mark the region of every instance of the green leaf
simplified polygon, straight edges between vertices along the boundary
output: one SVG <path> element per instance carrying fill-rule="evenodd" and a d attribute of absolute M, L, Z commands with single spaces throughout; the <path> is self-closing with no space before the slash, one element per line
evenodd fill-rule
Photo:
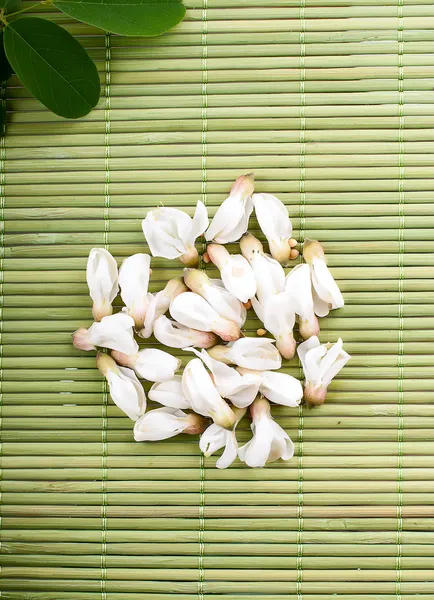
<path fill-rule="evenodd" d="M 7 25 L 4 31 L 4 44 L 7 57 L 16 73 L 24 85 L 39 101 L 56 114 L 68 118 L 77 118 L 85 115 L 98 103 L 100 92 L 100 83 L 96 67 L 80 44 L 64 29 L 52 22 L 39 18 L 28 17 L 19 19 Z"/>
<path fill-rule="evenodd" d="M 172 28 L 182 20 L 185 14 L 185 8 L 181 0 L 56 0 L 52 3 L 66 14 L 76 19 L 110 32 L 130 36 L 157 36 Z"/>
<path fill-rule="evenodd" d="M 6 56 L 4 48 L 3 39 L 3 30 L 0 33 L 0 83 L 5 81 L 13 74 L 13 70 Z"/>
<path fill-rule="evenodd" d="M 0 9 L 4 9 L 4 12 L 6 15 L 18 11 L 20 7 L 20 0 L 0 0 Z"/>

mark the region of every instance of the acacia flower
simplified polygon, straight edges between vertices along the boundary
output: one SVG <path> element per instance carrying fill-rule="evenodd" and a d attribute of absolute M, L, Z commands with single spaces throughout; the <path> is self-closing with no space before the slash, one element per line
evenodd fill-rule
<path fill-rule="evenodd" d="M 201 348 L 209 348 L 215 345 L 217 341 L 217 337 L 214 333 L 201 331 L 187 327 L 167 318 L 164 314 L 154 322 L 154 336 L 159 342 L 169 347 L 176 348 L 183 348 L 189 346 L 195 346 Z"/>
<path fill-rule="evenodd" d="M 312 268 L 307 264 L 300 264 L 293 268 L 286 277 L 285 291 L 288 296 L 290 306 L 298 317 L 300 335 L 306 340 L 313 335 L 318 335 L 320 329 L 318 320 L 314 310 L 314 303 L 312 291 L 311 276 L 310 272 Z"/>
<path fill-rule="evenodd" d="M 246 233 L 242 238 L 240 242 L 240 246 L 242 254 L 249 262 L 253 270 L 255 277 L 257 286 L 256 297 L 261 304 L 265 304 L 266 299 L 283 291 L 285 286 L 285 274 L 283 269 L 279 262 L 268 255 L 264 252 L 262 243 L 250 233 Z"/>
<path fill-rule="evenodd" d="M 247 409 L 233 408 L 236 419 L 233 430 L 225 429 L 213 423 L 205 430 L 200 439 L 199 445 L 201 450 L 207 458 L 220 449 L 224 447 L 224 451 L 216 463 L 217 468 L 222 469 L 229 467 L 237 457 L 238 451 L 238 445 L 235 433 L 235 428 L 246 412 Z"/>
<path fill-rule="evenodd" d="M 78 329 L 73 335 L 73 345 L 78 349 L 88 351 L 95 350 L 97 346 L 114 350 L 128 354 L 135 354 L 138 350 L 138 345 L 134 338 L 133 333 L 134 320 L 125 313 L 120 312 L 113 315 L 106 316 L 99 322 L 95 322 L 89 329 L 83 328 Z"/>
<path fill-rule="evenodd" d="M 184 273 L 184 282 L 193 292 L 203 297 L 220 316 L 230 321 L 235 322 L 240 328 L 246 320 L 246 310 L 244 306 L 235 296 L 225 289 L 221 280 L 211 280 L 204 271 L 196 269 L 186 269 Z"/>
<path fill-rule="evenodd" d="M 238 450 L 239 458 L 251 467 L 264 467 L 266 463 L 275 461 L 281 458 L 288 461 L 294 455 L 294 444 L 287 434 L 274 420 L 271 415 L 270 403 L 262 396 L 259 396 L 250 407 L 250 411 L 252 419 L 251 427 L 253 434 L 252 439 Z"/>
<path fill-rule="evenodd" d="M 247 231 L 249 218 L 253 209 L 251 197 L 254 190 L 254 177 L 252 173 L 237 178 L 231 189 L 230 195 L 218 208 L 205 235 L 205 239 L 209 241 L 213 240 L 220 244 L 224 244 L 236 241 Z"/>
<path fill-rule="evenodd" d="M 148 395 L 149 399 L 171 408 L 184 409 L 190 408 L 190 403 L 184 395 L 182 389 L 182 375 L 174 375 L 174 377 L 170 380 L 159 383 L 154 383 L 150 389 Z"/>
<path fill-rule="evenodd" d="M 256 281 L 254 273 L 249 263 L 246 258 L 239 254 L 235 255 L 230 254 L 223 245 L 212 243 L 207 246 L 207 252 L 210 259 L 217 267 L 220 270 L 221 278 L 226 289 L 242 302 L 246 304 L 256 293 Z"/>
<path fill-rule="evenodd" d="M 182 389 L 184 395 L 190 403 L 192 410 L 204 416 L 211 417 L 215 423 L 226 429 L 231 429 L 236 421 L 236 417 L 232 410 L 219 394 L 209 374 L 205 368 L 202 361 L 198 358 L 194 358 L 185 367 L 182 378 Z"/>
<path fill-rule="evenodd" d="M 332 380 L 346 364 L 351 357 L 348 353 L 343 350 L 343 343 L 341 338 L 334 344 L 321 344 L 317 336 L 313 336 L 298 346 L 298 353 L 303 369 L 305 380 L 304 398 L 309 406 L 317 406 L 323 404 L 325 400 L 328 386 Z"/>
<path fill-rule="evenodd" d="M 117 406 L 131 419 L 135 421 L 146 411 L 146 397 L 145 392 L 140 382 L 137 378 L 133 370 L 118 366 L 114 360 L 107 354 L 98 353 L 96 359 L 98 368 L 102 374 L 107 380 L 111 397 Z"/>
<path fill-rule="evenodd" d="M 277 404 L 290 407 L 297 407 L 300 403 L 303 396 L 303 389 L 299 380 L 289 374 L 273 371 L 262 371 L 260 372 L 238 367 L 237 371 L 245 376 L 249 374 L 257 377 L 259 385 L 259 392 L 269 400 Z"/>
<path fill-rule="evenodd" d="M 99 321 L 104 317 L 112 314 L 112 303 L 118 292 L 118 270 L 116 261 L 110 253 L 103 248 L 94 248 L 90 251 L 87 263 L 86 278 L 89 289 L 89 293 L 93 301 L 93 306 L 92 311 L 95 321 Z"/>
<path fill-rule="evenodd" d="M 252 195 L 252 200 L 259 225 L 269 244 L 270 252 L 273 258 L 283 265 L 287 265 L 291 257 L 291 250 L 290 241 L 292 234 L 292 224 L 288 215 L 288 211 L 285 205 L 276 197 L 267 193 L 257 193 Z"/>
<path fill-rule="evenodd" d="M 281 292 L 265 299 L 264 304 L 262 304 L 255 298 L 252 299 L 252 305 L 259 319 L 263 322 L 265 327 L 275 338 L 277 348 L 282 356 L 287 359 L 291 359 L 295 355 L 296 343 L 293 334 L 293 329 L 295 322 L 295 314 L 291 304 L 288 300 L 288 297 L 285 292 Z"/>
<path fill-rule="evenodd" d="M 191 351 L 202 360 L 211 373 L 213 382 L 220 396 L 229 400 L 236 406 L 242 408 L 249 406 L 255 398 L 259 390 L 260 379 L 251 373 L 241 374 L 233 368 L 211 357 L 204 349 L 200 352 L 193 348 L 184 348 L 185 351 Z"/>
<path fill-rule="evenodd" d="M 278 369 L 281 367 L 281 357 L 274 344 L 274 340 L 267 338 L 261 338 L 245 337 L 225 345 L 217 345 L 210 349 L 209 354 L 211 357 L 227 364 L 234 364 L 238 366 L 260 371 Z"/>
<path fill-rule="evenodd" d="M 147 441 L 157 441 L 170 438 L 182 433 L 194 435 L 202 433 L 209 423 L 204 418 L 194 413 L 186 413 L 179 409 L 167 407 L 152 410 L 141 416 L 136 422 L 134 428 L 134 438 L 136 442 Z"/>
<path fill-rule="evenodd" d="M 336 283 L 327 266 L 326 260 L 322 246 L 318 241 L 306 239 L 303 246 L 303 256 L 306 261 L 311 267 L 311 275 L 313 290 L 313 296 L 315 312 L 319 317 L 323 317 L 327 315 L 330 310 L 344 307 L 344 300 L 340 291 Z"/>
<path fill-rule="evenodd" d="M 122 264 L 119 271 L 119 285 L 121 289 L 121 297 L 126 307 L 126 313 L 133 318 L 137 329 L 141 329 L 143 327 L 149 303 L 148 289 L 150 274 L 150 265 L 151 259 L 149 255 L 140 253 L 131 256 L 125 259 Z"/>
<path fill-rule="evenodd" d="M 148 305 L 143 329 L 139 333 L 140 337 L 148 338 L 152 335 L 155 321 L 169 309 L 170 303 L 177 295 L 184 292 L 188 289 L 181 278 L 175 278 L 168 281 L 164 289 L 154 294 L 148 293 Z"/>
<path fill-rule="evenodd" d="M 196 330 L 208 332 L 211 331 L 226 341 L 233 341 L 237 339 L 242 335 L 239 327 L 235 322 L 225 319 L 218 314 L 204 298 L 192 292 L 186 292 L 179 295 L 171 302 L 170 309 L 170 314 L 175 320 L 181 324 Z"/>
<path fill-rule="evenodd" d="M 149 211 L 142 223 L 143 231 L 153 257 L 162 257 L 168 259 L 179 258 L 187 266 L 196 266 L 199 261 L 199 255 L 194 245 L 197 238 L 204 232 L 208 225 L 208 216 L 206 207 L 202 202 L 198 201 L 193 219 L 187 214 L 179 209 L 168 207 L 162 207 Z"/>
<path fill-rule="evenodd" d="M 181 367 L 181 361 L 172 355 L 160 349 L 146 348 L 134 354 L 129 355 L 116 351 L 112 351 L 112 356 L 117 363 L 132 369 L 141 377 L 149 381 L 158 382 L 166 381 L 172 379 L 175 373 Z"/>

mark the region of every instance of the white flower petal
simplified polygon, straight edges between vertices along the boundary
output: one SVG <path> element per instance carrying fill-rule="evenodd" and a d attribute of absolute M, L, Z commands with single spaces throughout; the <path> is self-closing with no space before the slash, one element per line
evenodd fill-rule
<path fill-rule="evenodd" d="M 133 332 L 134 320 L 129 316 L 122 312 L 114 315 L 106 316 L 99 322 L 94 323 L 88 330 L 89 340 L 96 346 L 116 350 L 125 354 L 136 354 L 138 351 L 138 346 L 133 336 Z"/>
<path fill-rule="evenodd" d="M 255 275 L 248 261 L 241 255 L 230 255 L 230 258 L 221 270 L 221 277 L 226 289 L 242 302 L 246 302 L 255 296 L 257 287 Z"/>
<path fill-rule="evenodd" d="M 222 428 L 214 423 L 205 430 L 201 436 L 199 444 L 200 449 L 207 457 L 212 455 L 216 451 L 217 451 L 226 445 L 226 441 L 228 430 Z"/>
<path fill-rule="evenodd" d="M 273 195 L 265 193 L 260 193 L 252 195 L 252 199 L 254 206 L 256 215 L 260 227 L 266 237 L 270 247 L 270 251 L 273 257 L 281 263 L 286 264 L 289 259 L 290 250 L 289 241 L 292 235 L 292 225 L 288 215 L 287 209 L 283 203 Z"/>
<path fill-rule="evenodd" d="M 172 317 L 179 323 L 188 327 L 202 331 L 212 331 L 214 323 L 218 320 L 219 316 L 217 312 L 212 308 L 206 300 L 197 294 L 190 292 L 186 292 L 176 297 L 171 303 L 169 311 Z"/>
<path fill-rule="evenodd" d="M 182 376 L 176 374 L 171 380 L 160 383 L 155 383 L 151 388 L 148 394 L 149 399 L 165 406 L 180 409 L 185 409 L 190 408 L 190 403 L 185 397 L 182 391 Z"/>
<path fill-rule="evenodd" d="M 212 346 L 216 343 L 216 336 L 212 333 L 200 331 L 187 327 L 169 319 L 163 315 L 154 322 L 154 335 L 159 342 L 167 346 L 175 348 L 182 348 L 193 345 L 202 348 L 208 348 Z"/>
<path fill-rule="evenodd" d="M 232 363 L 245 368 L 262 371 L 267 370 L 279 369 L 282 363 L 280 354 L 274 344 L 274 340 L 267 338 L 259 338 L 245 337 L 227 344 L 228 351 L 227 356 Z"/>
<path fill-rule="evenodd" d="M 128 309 L 128 314 L 132 316 L 137 326 L 139 327 L 143 326 L 149 301 L 148 294 L 148 289 L 150 273 L 150 263 L 151 259 L 148 254 L 139 253 L 129 257 L 123 261 L 119 271 L 119 285 L 121 289 L 121 297 L 123 301 Z"/>
<path fill-rule="evenodd" d="M 344 300 L 340 291 L 324 260 L 321 258 L 314 257 L 312 261 L 312 284 L 318 297 L 324 302 L 329 304 L 332 309 L 340 308 L 344 306 Z M 317 306 L 321 313 L 324 313 L 324 306 Z M 318 314 L 318 316 L 325 316 L 325 314 Z"/>
<path fill-rule="evenodd" d="M 226 438 L 226 443 L 224 451 L 220 457 L 216 462 L 216 468 L 223 469 L 227 468 L 236 460 L 238 452 L 238 445 L 234 431 L 227 431 Z"/>
<path fill-rule="evenodd" d="M 281 265 L 274 259 L 264 254 L 260 254 L 256 253 L 250 262 L 255 275 L 257 287 L 256 296 L 259 302 L 264 304 L 269 297 L 280 293 L 284 290 L 285 284 L 285 274 Z"/>
<path fill-rule="evenodd" d="M 118 292 L 118 270 L 116 261 L 110 253 L 103 248 L 94 248 L 90 251 L 87 263 L 86 277 L 90 295 L 94 303 L 94 317 L 99 319 L 111 313 L 111 305 Z"/>
<path fill-rule="evenodd" d="M 190 361 L 186 366 L 182 378 L 182 389 L 192 408 L 195 412 L 204 416 L 209 416 L 213 419 L 215 423 L 225 428 L 231 428 L 235 421 L 235 415 L 226 402 L 222 399 L 212 381 L 201 360 L 197 358 Z"/>
<path fill-rule="evenodd" d="M 132 369 L 120 367 L 115 370 L 109 370 L 107 374 L 107 379 L 109 386 L 111 396 L 116 405 L 131 419 L 135 421 L 145 412 L 146 406 L 146 396 L 143 388 Z"/>
<path fill-rule="evenodd" d="M 134 370 L 143 378 L 149 381 L 158 382 L 168 381 L 173 378 L 175 373 L 179 368 L 181 364 L 180 360 L 168 353 L 162 350 L 149 348 L 139 351 L 134 365 Z"/>
<path fill-rule="evenodd" d="M 189 232 L 185 239 L 186 245 L 193 245 L 198 237 L 204 233 L 208 226 L 209 222 L 207 209 L 203 202 L 199 201 L 198 200 L 194 216 L 191 223 L 191 227 Z"/>
<path fill-rule="evenodd" d="M 235 322 L 240 327 L 244 324 L 246 317 L 246 310 L 242 303 L 232 294 L 225 289 L 217 285 L 211 283 L 210 285 L 205 285 L 201 294 L 220 316 L 228 320 Z"/>
<path fill-rule="evenodd" d="M 342 339 L 339 339 L 337 343 L 329 347 L 325 344 L 321 345 L 317 337 L 314 336 L 301 344 L 298 348 L 299 357 L 302 363 L 306 384 L 311 384 L 316 387 L 327 388 L 331 381 L 351 357 L 343 349 Z"/>
<path fill-rule="evenodd" d="M 187 416 L 183 411 L 172 408 L 164 407 L 163 408 L 152 410 L 146 413 L 136 421 L 134 428 L 134 438 L 136 442 L 145 441 L 157 441 L 170 438 L 181 433 L 188 427 Z"/>
<path fill-rule="evenodd" d="M 253 190 L 253 179 L 249 176 L 241 176 L 235 183 L 228 198 L 219 206 L 205 235 L 207 241 L 214 240 L 219 243 L 224 244 L 238 240 L 245 231 L 247 231 L 249 218 L 253 208 L 251 197 Z"/>
<path fill-rule="evenodd" d="M 185 241 L 191 232 L 192 220 L 187 214 L 180 210 L 169 207 L 161 207 L 148 212 L 146 217 L 142 222 L 142 228 L 152 255 L 170 259 L 178 258 L 188 250 Z"/>
<path fill-rule="evenodd" d="M 271 371 L 261 372 L 262 379 L 260 387 L 260 392 L 269 400 L 277 404 L 293 407 L 297 407 L 300 403 L 303 396 L 303 389 L 299 380 L 288 374 Z"/>

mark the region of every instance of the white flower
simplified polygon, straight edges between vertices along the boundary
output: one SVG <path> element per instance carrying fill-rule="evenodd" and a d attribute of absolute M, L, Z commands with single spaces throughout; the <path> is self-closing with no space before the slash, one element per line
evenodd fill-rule
<path fill-rule="evenodd" d="M 295 314 L 291 305 L 285 292 L 281 292 L 265 299 L 264 304 L 262 304 L 254 298 L 252 300 L 252 305 L 258 317 L 263 322 L 266 329 L 272 333 L 276 340 L 276 345 L 281 355 L 287 359 L 291 359 L 295 355 L 296 343 L 293 334 L 293 329 L 295 322 Z"/>
<path fill-rule="evenodd" d="M 325 257 L 322 245 L 317 241 L 308 239 L 304 242 L 303 253 L 306 262 L 310 264 L 313 290 L 313 296 L 315 312 L 317 316 L 322 317 L 326 316 L 331 309 L 343 308 L 344 304 L 344 300 L 340 291 L 336 283 L 327 266 Z"/>
<path fill-rule="evenodd" d="M 211 280 L 204 271 L 193 269 L 186 269 L 184 273 L 184 282 L 195 293 L 203 297 L 220 316 L 230 321 L 235 322 L 240 328 L 246 320 L 246 310 L 243 304 L 232 294 L 225 289 L 220 279 Z"/>
<path fill-rule="evenodd" d="M 210 425 L 201 436 L 199 446 L 204 455 L 208 457 L 218 450 L 224 448 L 223 453 L 216 463 L 217 468 L 223 469 L 229 467 L 237 457 L 238 449 L 238 444 L 236 439 L 235 430 L 236 426 L 245 414 L 245 409 L 233 409 L 236 416 L 236 421 L 234 425 L 234 429 L 230 431 L 215 424 Z"/>
<path fill-rule="evenodd" d="M 169 207 L 162 207 L 149 211 L 146 217 L 142 222 L 142 228 L 152 255 L 169 259 L 180 258 L 182 262 L 188 266 L 197 266 L 199 259 L 198 252 L 194 246 L 196 239 L 204 232 L 208 225 L 208 216 L 206 207 L 202 202 L 198 201 L 193 219 L 184 212 L 178 209 Z"/>
<path fill-rule="evenodd" d="M 236 241 L 245 233 L 248 227 L 249 218 L 253 208 L 251 197 L 254 190 L 254 181 L 253 172 L 251 174 L 240 176 L 233 185 L 229 196 L 218 208 L 212 221 L 208 229 L 205 234 L 205 239 L 208 241 L 214 240 L 218 243 L 223 244 Z"/>
<path fill-rule="evenodd" d="M 138 350 L 138 344 L 134 339 L 133 332 L 134 320 L 123 312 L 104 317 L 100 322 L 95 322 L 89 329 L 81 328 L 76 331 L 73 335 L 73 343 L 75 347 L 81 350 L 94 350 L 97 346 L 114 350 L 128 354 L 135 354 Z"/>
<path fill-rule="evenodd" d="M 155 321 L 153 329 L 155 338 L 161 343 L 169 347 L 176 348 L 182 348 L 193 345 L 202 348 L 209 348 L 216 344 L 217 338 L 215 334 L 211 332 L 206 332 L 193 329 L 180 324 L 167 318 L 166 316 L 162 315 Z"/>
<path fill-rule="evenodd" d="M 167 439 L 175 436 L 181 433 L 192 434 L 197 434 L 202 432 L 207 425 L 206 420 L 199 416 L 193 413 L 186 414 L 181 410 L 175 408 L 163 407 L 163 408 L 152 410 L 146 413 L 136 421 L 134 428 L 134 438 L 136 442 L 147 441 L 157 441 Z"/>
<path fill-rule="evenodd" d="M 332 380 L 350 359 L 350 355 L 343 350 L 343 343 L 341 337 L 334 345 L 326 344 L 321 344 L 316 336 L 313 336 L 298 346 L 298 353 L 303 369 L 305 377 L 305 387 L 304 396 L 308 405 L 313 406 L 323 404 L 326 396 L 328 386 Z"/>
<path fill-rule="evenodd" d="M 214 385 L 210 376 L 200 359 L 196 358 L 190 361 L 186 366 L 182 378 L 182 389 L 184 395 L 190 403 L 192 410 L 201 415 L 211 417 L 215 423 L 226 429 L 231 429 L 235 422 L 235 415 L 227 403 L 222 399 Z"/>
<path fill-rule="evenodd" d="M 243 408 L 248 406 L 253 402 L 258 392 L 261 379 L 251 373 L 241 374 L 229 366 L 211 357 L 204 349 L 200 352 L 193 348 L 184 348 L 185 351 L 190 351 L 197 355 L 204 363 L 212 374 L 214 384 L 218 392 L 222 397 L 230 400 L 236 407 Z"/>
<path fill-rule="evenodd" d="M 246 337 L 224 345 L 219 345 L 212 348 L 209 352 L 210 356 L 227 364 L 233 364 L 250 369 L 263 371 L 277 369 L 281 368 L 281 357 L 278 351 L 274 345 L 274 340 L 267 338 L 260 338 Z"/>
<path fill-rule="evenodd" d="M 246 444 L 240 448 L 238 452 L 239 458 L 251 467 L 264 467 L 267 462 L 272 462 L 281 458 L 288 461 L 294 455 L 294 445 L 286 432 L 271 418 L 269 402 L 264 398 L 259 396 L 250 407 L 252 419 L 251 427 L 253 434 L 252 439 Z"/>
<path fill-rule="evenodd" d="M 120 364 L 132 368 L 141 377 L 149 381 L 158 382 L 168 381 L 173 378 L 174 374 L 181 367 L 181 361 L 164 350 L 148 348 L 131 355 L 129 355 L 116 351 L 112 352 L 112 357 Z"/>
<path fill-rule="evenodd" d="M 257 193 L 252 195 L 252 200 L 259 225 L 269 244 L 271 255 L 282 264 L 285 265 L 289 262 L 290 258 L 291 247 L 289 241 L 292 235 L 292 224 L 289 218 L 287 209 L 283 203 L 276 197 L 267 193 Z"/>
<path fill-rule="evenodd" d="M 246 258 L 239 254 L 235 255 L 231 255 L 224 246 L 217 244 L 209 244 L 207 248 L 207 253 L 210 259 L 217 267 L 220 270 L 221 278 L 226 289 L 242 302 L 247 303 L 256 293 L 256 279 L 252 269 Z"/>
<path fill-rule="evenodd" d="M 318 335 L 319 331 L 319 323 L 314 311 L 314 302 L 312 292 L 311 276 L 310 272 L 311 268 L 308 264 L 300 264 L 293 268 L 288 274 L 286 278 L 285 291 L 287 293 L 290 305 L 298 317 L 300 335 L 306 340 L 313 335 Z"/>
<path fill-rule="evenodd" d="M 116 405 L 131 419 L 135 421 L 146 411 L 146 397 L 145 392 L 140 382 L 133 371 L 127 368 L 119 367 L 111 357 L 102 353 L 97 353 L 97 365 L 100 371 L 107 380 L 111 396 Z"/>
<path fill-rule="evenodd" d="M 121 297 L 127 309 L 127 314 L 131 316 L 134 320 L 136 328 L 139 329 L 143 327 L 149 302 L 148 291 L 150 272 L 150 265 L 151 259 L 149 255 L 140 253 L 131 256 L 124 260 L 119 271 L 119 285 L 121 289 Z"/>
<path fill-rule="evenodd" d="M 182 390 L 182 376 L 176 374 L 171 380 L 160 383 L 155 383 L 151 388 L 148 394 L 149 399 L 171 408 L 183 409 L 190 408 L 190 403 L 185 397 Z"/>
<path fill-rule="evenodd" d="M 250 233 L 246 233 L 240 241 L 240 246 L 242 254 L 249 262 L 254 272 L 257 286 L 256 297 L 261 304 L 265 304 L 265 302 L 269 297 L 284 291 L 285 283 L 285 274 L 283 269 L 279 262 L 264 253 L 262 243 Z"/>
<path fill-rule="evenodd" d="M 90 251 L 87 263 L 86 277 L 90 295 L 93 301 L 93 316 L 96 321 L 100 321 L 104 317 L 112 314 L 112 303 L 118 292 L 118 270 L 116 261 L 108 251 L 102 248 L 94 248 Z"/>
<path fill-rule="evenodd" d="M 263 371 L 259 372 L 248 369 L 241 368 L 237 368 L 238 372 L 245 376 L 249 374 L 259 376 L 259 392 L 269 400 L 277 404 L 292 407 L 297 407 L 300 403 L 303 396 L 303 389 L 299 380 L 289 374 L 273 371 Z"/>
<path fill-rule="evenodd" d="M 170 314 L 177 322 L 188 327 L 202 331 L 212 331 L 226 341 L 233 341 L 237 339 L 242 335 L 239 326 L 235 323 L 221 317 L 204 298 L 192 292 L 186 292 L 179 295 L 171 302 L 170 309 Z"/>
<path fill-rule="evenodd" d="M 182 279 L 175 278 L 168 281 L 164 289 L 155 294 L 148 293 L 148 305 L 143 329 L 139 333 L 140 336 L 144 338 L 148 338 L 152 335 L 155 321 L 169 309 L 170 303 L 177 295 L 184 292 L 188 289 L 185 285 Z"/>

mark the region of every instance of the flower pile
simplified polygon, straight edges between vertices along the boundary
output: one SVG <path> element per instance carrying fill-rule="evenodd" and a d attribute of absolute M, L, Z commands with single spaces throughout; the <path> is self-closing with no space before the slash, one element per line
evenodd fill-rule
<path fill-rule="evenodd" d="M 86 273 L 95 321 L 88 329 L 78 329 L 73 335 L 74 347 L 83 350 L 109 349 L 111 353 L 97 352 L 97 366 L 107 381 L 113 402 L 134 422 L 134 439 L 139 442 L 167 439 L 180 433 L 201 434 L 200 447 L 206 457 L 223 448 L 216 467 L 225 469 L 238 457 L 251 467 L 263 467 L 267 462 L 290 459 L 294 452 L 293 441 L 271 416 L 272 403 L 296 408 L 304 397 L 309 407 L 324 403 L 328 385 L 349 359 L 340 338 L 335 344 L 320 344 L 318 318 L 345 304 L 342 295 L 327 266 L 320 242 L 306 239 L 303 246 L 304 263 L 294 266 L 286 276 L 283 267 L 298 256 L 287 209 L 281 201 L 271 194 L 254 193 L 253 174 L 239 177 L 209 225 L 207 209 L 199 200 L 193 218 L 177 208 L 161 207 L 148 212 L 141 225 L 152 256 L 180 260 L 185 266 L 182 277 L 168 281 L 164 289 L 154 294 L 148 292 L 151 256 L 140 253 L 125 259 L 119 270 L 115 260 L 107 250 L 97 247 L 90 251 Z M 182 374 L 177 374 L 182 362 L 161 349 L 139 349 L 134 333 L 143 339 L 153 336 L 163 345 L 193 353 Z M 243 337 L 242 328 L 251 307 L 264 325 L 258 336 L 270 332 L 273 338 Z M 279 371 L 283 358 L 291 359 L 297 351 L 304 373 L 304 390 L 298 379 Z M 212 262 L 220 272 L 221 279 L 210 279 L 205 271 L 198 269 L 200 258 L 194 242 L 202 235 L 209 244 L 202 257 L 202 263 Z M 248 410 L 250 414 L 253 437 L 243 447 L 238 447 L 235 428 Z M 246 230 L 253 209 L 272 255 L 266 253 L 261 242 Z M 147 396 L 163 408 L 147 411 L 147 398 L 140 379 L 154 382 Z M 112 304 L 119 291 L 125 305 L 121 312 L 112 315 Z M 223 244 L 239 241 L 241 254 L 231 255 Z M 304 341 L 297 346 L 293 333 L 295 322 Z"/>

